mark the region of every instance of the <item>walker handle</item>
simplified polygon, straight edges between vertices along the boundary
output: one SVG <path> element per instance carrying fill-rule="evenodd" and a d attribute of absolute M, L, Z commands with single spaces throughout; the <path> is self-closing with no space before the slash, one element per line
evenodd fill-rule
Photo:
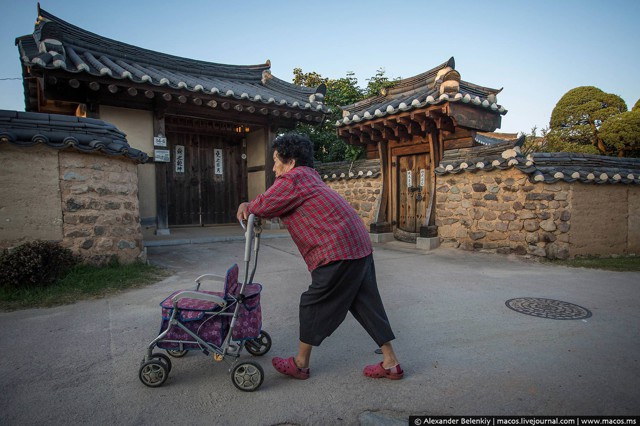
<path fill-rule="evenodd" d="M 245 231 L 245 252 L 244 261 L 249 262 L 251 258 L 251 251 L 254 234 L 255 230 L 254 231 L 255 214 L 250 214 L 247 220 L 246 228 L 244 225 L 243 228 Z"/>

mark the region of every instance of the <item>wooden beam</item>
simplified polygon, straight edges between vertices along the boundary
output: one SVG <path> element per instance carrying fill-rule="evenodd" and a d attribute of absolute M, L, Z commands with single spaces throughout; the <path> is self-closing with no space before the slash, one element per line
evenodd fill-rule
<path fill-rule="evenodd" d="M 108 84 L 108 91 L 113 94 L 117 93 L 119 90 L 118 86 L 114 84 L 110 84 L 109 86 Z"/>
<path fill-rule="evenodd" d="M 451 117 L 454 126 L 461 126 L 482 131 L 494 132 L 501 124 L 501 118 L 500 114 L 484 108 L 473 107 L 465 104 L 451 103 L 447 103 L 447 115 Z"/>
<path fill-rule="evenodd" d="M 165 163 L 160 162 L 154 163 L 156 180 L 156 234 L 161 235 L 168 235 L 170 232 L 168 225 L 168 168 L 173 163 Z M 164 112 L 159 109 L 154 111 L 153 130 L 153 136 L 160 135 L 166 136 L 165 125 L 165 119 Z"/>
<path fill-rule="evenodd" d="M 380 131 L 383 139 L 398 141 L 399 137 L 395 134 L 394 128 L 392 127 L 387 126 L 385 121 L 381 122 L 374 122 L 370 125 L 374 128 Z"/>
<path fill-rule="evenodd" d="M 69 84 L 72 88 L 76 89 L 80 87 L 80 82 L 76 79 L 71 79 L 70 81 L 69 79 Z"/>
<path fill-rule="evenodd" d="M 178 96 L 178 101 L 183 104 L 187 102 L 187 97 L 183 95 L 179 95 L 181 96 Z"/>
<path fill-rule="evenodd" d="M 151 99 L 155 97 L 155 92 L 154 92 L 151 90 L 146 90 L 144 93 L 145 97 Z"/>
<path fill-rule="evenodd" d="M 203 102 L 201 98 L 193 98 L 193 103 L 196 105 L 201 106 Z"/>
<path fill-rule="evenodd" d="M 100 88 L 100 84 L 97 82 L 93 81 L 89 83 L 89 88 L 94 91 L 98 91 Z"/>
<path fill-rule="evenodd" d="M 172 100 L 172 95 L 169 93 L 163 93 L 162 96 L 163 99 L 168 102 Z"/>
<path fill-rule="evenodd" d="M 136 88 L 132 87 L 130 87 L 127 89 L 127 93 L 131 96 L 136 96 L 138 92 Z"/>

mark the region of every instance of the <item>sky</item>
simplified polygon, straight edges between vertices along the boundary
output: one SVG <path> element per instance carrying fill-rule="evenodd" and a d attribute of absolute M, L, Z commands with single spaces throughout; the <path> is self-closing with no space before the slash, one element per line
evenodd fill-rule
<path fill-rule="evenodd" d="M 408 78 L 428 70 L 453 57 L 463 80 L 479 85 L 502 90 L 497 102 L 508 110 L 498 131 L 510 133 L 530 133 L 535 126 L 538 131 L 547 127 L 554 106 L 567 91 L 580 86 L 594 86 L 621 97 L 630 109 L 640 97 L 640 37 L 638 31 L 640 0 L 459 0 L 446 2 L 429 0 L 319 0 L 313 1 L 279 0 L 181 0 L 112 0 L 105 2 L 78 0 L 40 0 L 41 7 L 61 19 L 102 36 L 162 53 L 211 62 L 239 65 L 263 64 L 269 58 L 273 76 L 292 82 L 294 68 L 301 68 L 303 72 L 316 72 L 326 78 L 342 78 L 352 71 L 361 88 L 382 68 L 388 78 Z M 19 55 L 14 42 L 16 37 L 32 33 L 37 15 L 37 0 L 0 0 L 0 109 L 25 111 Z"/>

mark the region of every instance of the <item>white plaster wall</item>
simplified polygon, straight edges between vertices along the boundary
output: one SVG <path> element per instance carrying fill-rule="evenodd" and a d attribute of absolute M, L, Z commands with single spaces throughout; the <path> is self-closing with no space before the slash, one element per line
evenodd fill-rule
<path fill-rule="evenodd" d="M 142 150 L 153 157 L 153 112 L 151 111 L 112 107 L 108 106 L 100 106 L 100 119 L 113 124 L 120 130 L 126 134 L 127 140 L 131 147 Z M 155 166 L 153 163 L 143 164 L 138 166 L 138 172 L 139 190 L 138 195 L 140 203 L 140 218 L 156 218 L 156 187 Z"/>
<path fill-rule="evenodd" d="M 30 147 L 17 147 L 7 143 L 0 143 L 0 202 L 0 247 L 13 247 L 25 242 L 39 239 L 61 241 L 63 236 L 62 225 L 62 212 L 60 204 L 60 196 L 58 162 L 58 150 L 38 145 Z"/>

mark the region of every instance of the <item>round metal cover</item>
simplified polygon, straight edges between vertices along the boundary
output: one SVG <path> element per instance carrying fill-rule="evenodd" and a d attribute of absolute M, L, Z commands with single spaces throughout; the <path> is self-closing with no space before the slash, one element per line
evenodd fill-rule
<path fill-rule="evenodd" d="M 528 315 L 544 318 L 562 320 L 570 320 L 585 319 L 591 317 L 592 313 L 588 309 L 571 303 L 551 299 L 526 297 L 524 298 L 517 298 L 511 299 L 505 302 L 507 307 L 517 312 Z"/>

